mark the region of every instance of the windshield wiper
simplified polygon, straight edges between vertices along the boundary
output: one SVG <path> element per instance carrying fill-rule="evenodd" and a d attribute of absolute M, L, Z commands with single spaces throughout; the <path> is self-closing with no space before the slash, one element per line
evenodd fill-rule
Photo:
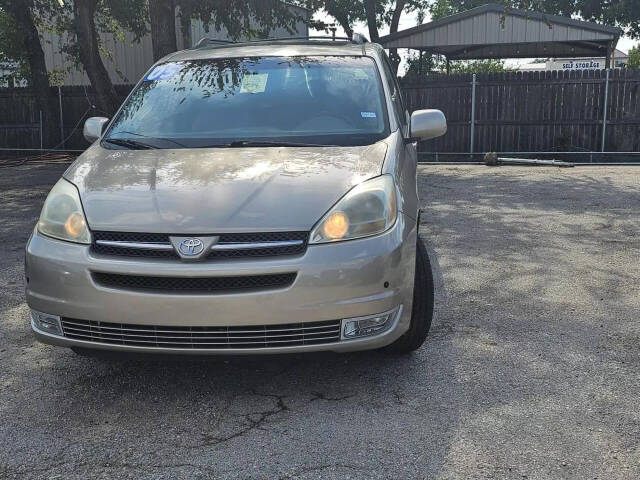
<path fill-rule="evenodd" d="M 118 131 L 111 134 L 123 134 L 132 135 L 144 138 L 155 141 L 168 142 L 177 145 L 181 147 L 187 148 L 188 147 L 184 144 L 169 138 L 159 137 L 153 137 L 146 135 L 134 132 L 128 131 Z M 157 146 L 144 143 L 151 148 L 162 148 Z M 113 137 L 109 137 L 108 140 L 114 139 Z M 125 139 L 128 140 L 137 141 L 130 139 Z"/>
<path fill-rule="evenodd" d="M 244 147 L 335 147 L 336 145 L 309 143 L 278 141 L 261 141 L 241 140 L 233 141 L 227 144 L 215 145 L 214 146 L 235 148 Z"/>
<path fill-rule="evenodd" d="M 126 147 L 132 149 L 138 150 L 149 149 L 157 149 L 158 147 L 142 142 L 136 140 L 117 138 L 107 138 L 103 141 L 116 145 Z"/>

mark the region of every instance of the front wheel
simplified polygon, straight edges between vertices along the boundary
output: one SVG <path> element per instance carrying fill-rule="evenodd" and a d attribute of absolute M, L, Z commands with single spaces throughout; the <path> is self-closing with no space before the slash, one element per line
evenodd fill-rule
<path fill-rule="evenodd" d="M 433 316 L 434 302 L 434 294 L 433 277 L 428 254 L 426 248 L 418 235 L 416 254 L 416 262 L 414 286 L 412 314 L 410 326 L 407 332 L 390 345 L 386 347 L 386 350 L 393 353 L 409 353 L 419 348 L 424 342 L 429 332 Z"/>

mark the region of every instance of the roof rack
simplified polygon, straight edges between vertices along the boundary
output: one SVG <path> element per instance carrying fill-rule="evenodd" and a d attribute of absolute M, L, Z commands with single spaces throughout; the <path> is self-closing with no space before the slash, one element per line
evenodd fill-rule
<path fill-rule="evenodd" d="M 225 45 L 238 43 L 236 42 L 231 40 L 213 39 L 205 37 L 203 37 L 191 48 L 199 48 L 206 45 L 211 44 L 218 44 Z"/>
<path fill-rule="evenodd" d="M 352 38 L 352 42 L 360 44 L 368 43 L 369 41 L 364 35 L 357 33 L 353 33 Z"/>
<path fill-rule="evenodd" d="M 213 45 L 225 46 L 230 45 L 252 44 L 257 43 L 270 43 L 294 41 L 301 41 L 299 40 L 311 41 L 322 40 L 328 42 L 334 42 L 338 41 L 359 44 L 369 43 L 366 37 L 355 32 L 352 37 L 324 36 L 303 36 L 295 37 L 273 38 L 260 39 L 241 41 L 214 39 L 204 37 L 197 42 L 192 48 L 196 49 Z"/>

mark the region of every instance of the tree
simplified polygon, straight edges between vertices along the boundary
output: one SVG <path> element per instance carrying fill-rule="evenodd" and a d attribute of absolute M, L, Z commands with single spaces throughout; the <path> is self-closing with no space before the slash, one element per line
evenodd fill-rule
<path fill-rule="evenodd" d="M 459 2 L 453 3 L 454 0 L 437 0 L 431 4 L 429 9 L 431 16 L 432 21 L 437 20 L 441 18 L 453 15 L 460 12 L 459 7 Z"/>
<path fill-rule="evenodd" d="M 153 53 L 153 59 L 156 61 L 165 56 L 177 50 L 175 22 L 176 17 L 175 10 L 175 5 L 173 0 L 149 0 L 149 12 Z"/>
<path fill-rule="evenodd" d="M 372 42 L 377 42 L 379 38 L 377 14 L 376 9 L 377 4 L 376 0 L 364 0 L 365 16 L 366 14 L 367 25 L 369 33 L 369 37 Z"/>
<path fill-rule="evenodd" d="M 485 60 L 457 61 L 450 61 L 450 73 L 455 74 L 474 73 L 478 74 L 489 73 L 497 73 L 509 71 L 503 60 L 489 59 Z"/>
<path fill-rule="evenodd" d="M 179 15 L 181 22 L 181 34 L 185 48 L 191 46 L 191 20 L 196 19 L 201 20 L 207 31 L 211 23 L 217 29 L 224 28 L 232 39 L 260 37 L 266 37 L 271 30 L 280 27 L 286 28 L 290 33 L 294 33 L 295 25 L 302 18 L 293 13 L 286 3 L 279 0 L 149 0 L 151 23 L 152 42 L 154 47 L 154 60 L 177 50 L 177 42 L 175 28 L 176 7 L 179 7 Z"/>
<path fill-rule="evenodd" d="M 348 36 L 352 36 L 355 23 L 366 22 L 369 33 L 370 41 L 377 42 L 380 36 L 379 31 L 382 26 L 388 25 L 390 33 L 397 33 L 402 13 L 418 11 L 420 19 L 430 1 L 424 0 L 303 0 L 298 0 L 297 4 L 303 4 L 315 11 L 323 10 L 335 19 Z M 401 58 L 397 55 L 397 49 L 391 49 L 390 55 L 393 66 L 396 70 Z M 328 25 L 320 25 L 320 28 L 327 29 Z"/>
<path fill-rule="evenodd" d="M 188 48 L 193 45 L 192 40 L 191 29 L 192 19 L 194 15 L 194 9 L 193 2 L 185 0 L 179 4 L 180 29 L 180 33 L 182 37 L 183 43 L 183 48 Z"/>
<path fill-rule="evenodd" d="M 77 40 L 77 47 L 75 51 L 95 91 L 97 104 L 104 114 L 108 116 L 115 113 L 121 101 L 115 90 L 100 54 L 100 43 L 95 22 L 95 17 L 98 4 L 98 0 L 75 0 L 73 6 L 74 20 L 73 25 Z"/>
<path fill-rule="evenodd" d="M 618 26 L 624 30 L 625 34 L 633 38 L 640 38 L 640 6 L 637 0 L 611 0 L 607 1 L 597 0 L 578 0 L 575 12 L 579 14 L 583 19 L 601 22 Z M 562 0 L 547 0 L 553 9 L 553 4 L 560 3 Z"/>
<path fill-rule="evenodd" d="M 111 33 L 120 39 L 124 39 L 124 31 L 129 31 L 135 34 L 135 39 L 139 40 L 147 31 L 146 0 L 79 0 L 59 2 L 55 0 L 38 0 L 43 4 L 42 20 L 46 27 L 69 41 L 63 48 L 63 52 L 71 57 L 75 64 L 84 69 L 96 94 L 95 103 L 103 115 L 110 116 L 116 111 L 120 103 L 120 96 L 116 93 L 102 57 L 110 58 L 111 53 L 104 48 L 100 39 L 100 33 Z"/>
<path fill-rule="evenodd" d="M 640 44 L 630 50 L 628 54 L 629 58 L 628 62 L 627 67 L 631 69 L 640 69 Z"/>
<path fill-rule="evenodd" d="M 407 60 L 408 68 L 404 76 L 405 79 L 412 80 L 417 80 L 426 75 L 437 73 L 447 73 L 447 67 L 446 61 L 443 57 L 436 55 L 424 55 L 421 57 L 417 55 L 412 55 Z M 455 60 L 450 62 L 449 67 L 449 73 L 453 74 L 478 73 L 492 73 L 508 71 L 503 60 L 481 60 L 465 61 Z"/>
<path fill-rule="evenodd" d="M 441 73 L 440 65 L 443 63 L 437 55 L 422 55 L 410 54 L 407 60 L 407 69 L 403 77 L 405 80 L 417 80 L 426 75 L 434 73 Z"/>
<path fill-rule="evenodd" d="M 381 6 L 382 8 L 381 17 L 384 23 L 389 23 L 389 34 L 397 33 L 401 16 L 405 10 L 410 11 L 423 8 L 422 2 L 411 0 L 394 0 L 383 2 Z M 378 42 L 379 36 L 377 19 L 380 17 L 376 11 L 376 0 L 365 0 L 365 8 L 368 25 L 372 41 Z M 389 55 L 394 72 L 397 72 L 401 59 L 396 48 L 392 48 Z"/>
<path fill-rule="evenodd" d="M 323 9 L 332 17 L 333 17 L 348 37 L 352 37 L 354 24 L 361 21 L 364 21 L 366 17 L 363 2 L 348 0 L 326 0 L 309 2 L 306 5 L 313 10 Z M 318 28 L 325 28 L 328 26 L 320 24 Z"/>
<path fill-rule="evenodd" d="M 30 87 L 35 94 L 38 106 L 43 116 L 43 143 L 50 148 L 56 144 L 59 125 L 59 120 L 55 97 L 51 91 L 45 58 L 36 24 L 38 16 L 38 4 L 33 0 L 0 0 L 0 8 L 5 14 L 4 20 L 9 30 L 7 34 L 13 43 L 14 49 L 13 54 L 22 65 L 23 70 L 29 81 Z"/>
<path fill-rule="evenodd" d="M 121 102 L 115 90 L 102 58 L 111 55 L 101 45 L 99 33 L 104 32 L 122 36 L 124 31 L 133 32 L 137 41 L 148 32 L 147 21 L 150 23 L 154 61 L 177 50 L 177 44 L 175 24 L 177 6 L 179 6 L 184 27 L 180 30 L 184 38 L 186 30 L 190 30 L 191 17 L 202 19 L 205 24 L 214 23 L 217 28 L 225 27 L 232 37 L 263 35 L 272 28 L 283 26 L 291 30 L 299 19 L 279 0 L 74 0 L 71 12 L 68 7 L 61 7 L 54 13 L 56 29 L 59 33 L 70 31 L 75 33 L 76 42 L 65 49 L 85 70 L 96 93 L 96 105 L 106 115 L 113 114 Z M 51 3 L 57 0 L 43 0 Z"/>
<path fill-rule="evenodd" d="M 18 26 L 13 18 L 0 6 L 0 63 L 4 72 L 0 78 L 0 80 L 6 80 L 11 78 L 18 79 L 28 79 L 29 75 L 29 70 L 27 52 L 23 38 L 22 29 Z M 2 5 L 2 0 L 0 0 L 0 5 Z"/>
<path fill-rule="evenodd" d="M 354 25 L 359 22 L 365 22 L 368 28 L 370 41 L 377 41 L 379 37 L 379 29 L 385 25 L 389 25 L 390 33 L 397 32 L 401 15 L 414 10 L 424 10 L 428 2 L 424 0 L 297 0 L 297 4 L 304 5 L 314 11 L 324 10 L 329 15 L 335 19 L 348 36 L 352 36 Z M 326 30 L 329 25 L 319 23 L 318 27 Z"/>

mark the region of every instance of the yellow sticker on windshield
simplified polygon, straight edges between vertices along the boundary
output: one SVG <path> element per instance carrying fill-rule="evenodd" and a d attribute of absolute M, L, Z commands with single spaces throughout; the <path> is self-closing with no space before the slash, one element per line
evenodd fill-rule
<path fill-rule="evenodd" d="M 242 81 L 240 93 L 263 93 L 265 90 L 268 78 L 268 73 L 262 74 L 245 74 L 242 79 Z"/>

